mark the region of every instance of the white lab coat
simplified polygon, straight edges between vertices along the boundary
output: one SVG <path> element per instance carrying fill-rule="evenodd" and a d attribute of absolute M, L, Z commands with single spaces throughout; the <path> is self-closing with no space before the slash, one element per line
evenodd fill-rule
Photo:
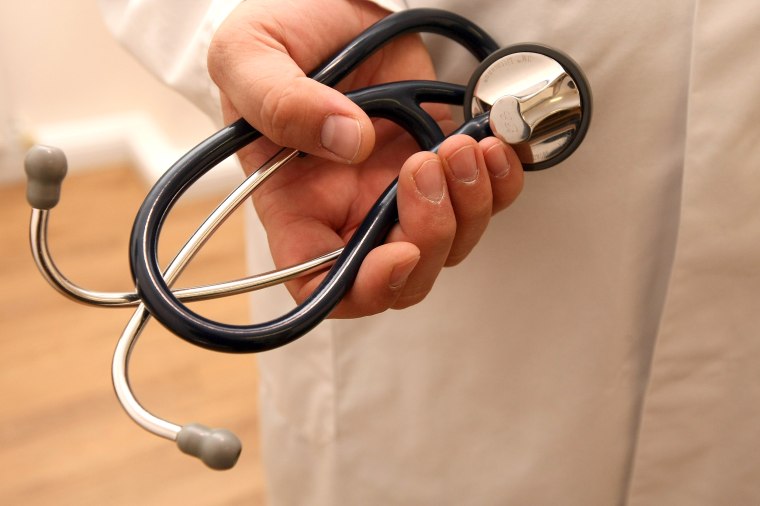
<path fill-rule="evenodd" d="M 268 492 L 273 505 L 690 505 L 760 505 L 760 126 L 760 4 L 756 1 L 697 0 L 621 2 L 531 0 L 525 2 L 435 1 L 480 23 L 503 44 L 536 40 L 568 52 L 585 70 L 594 93 L 594 118 L 584 145 L 558 168 L 527 175 L 524 193 L 511 208 L 495 217 L 481 243 L 462 265 L 444 271 L 430 296 L 416 307 L 357 320 L 327 321 L 309 335 L 284 348 L 261 355 L 261 411 Z M 165 1 L 141 3 L 143 9 L 177 7 L 199 27 L 206 6 Z M 141 32 L 121 39 L 150 61 L 163 48 Z M 268 263 L 261 230 L 252 229 L 252 263 L 259 267 Z M 282 311 L 283 295 L 257 300 L 256 318 Z M 458 56 L 442 66 L 443 76 L 464 63 Z"/>

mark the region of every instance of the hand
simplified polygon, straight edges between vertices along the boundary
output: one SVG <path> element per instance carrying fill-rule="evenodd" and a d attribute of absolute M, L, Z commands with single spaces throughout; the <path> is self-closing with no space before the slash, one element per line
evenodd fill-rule
<path fill-rule="evenodd" d="M 294 161 L 274 175 L 255 196 L 256 209 L 266 229 L 276 266 L 294 264 L 344 245 L 382 190 L 399 175 L 399 222 L 390 233 L 386 243 L 372 251 L 364 261 L 354 285 L 331 317 L 356 317 L 416 304 L 426 296 L 443 266 L 454 265 L 464 259 L 481 237 L 492 214 L 509 206 L 522 189 L 522 168 L 513 150 L 493 137 L 477 142 L 466 136 L 454 136 L 443 143 L 438 154 L 420 152 L 409 136 L 387 121 L 371 121 L 359 108 L 339 92 L 306 78 L 302 69 L 312 70 L 386 13 L 370 2 L 339 0 L 308 0 L 289 2 L 261 0 L 241 3 L 220 28 L 209 52 L 209 70 L 221 90 L 225 120 L 230 121 L 242 116 L 274 142 L 320 156 Z M 417 36 L 405 36 L 386 46 L 341 83 L 340 89 L 353 89 L 379 83 L 407 79 L 434 79 L 433 67 L 425 47 Z M 271 141 L 260 141 L 238 153 L 247 173 L 254 170 L 276 149 Z M 290 281 L 288 288 L 297 302 L 304 300 L 325 274 Z M 453 127 L 447 106 L 435 106 L 428 109 L 446 131 Z M 375 140 L 380 147 L 373 152 Z"/>

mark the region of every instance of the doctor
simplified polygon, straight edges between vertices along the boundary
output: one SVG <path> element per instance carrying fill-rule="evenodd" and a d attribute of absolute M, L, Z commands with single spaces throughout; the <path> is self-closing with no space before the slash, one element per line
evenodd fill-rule
<path fill-rule="evenodd" d="M 242 115 L 276 142 L 314 153 L 325 161 L 288 169 L 255 204 L 262 224 L 252 225 L 252 265 L 267 268 L 261 246 L 268 240 L 276 262 L 285 263 L 328 250 L 350 234 L 353 221 L 376 191 L 373 167 L 398 167 L 408 184 L 401 222 L 390 243 L 368 259 L 356 287 L 334 316 L 369 318 L 329 320 L 294 344 L 260 356 L 264 453 L 270 504 L 664 505 L 760 504 L 760 224 L 759 64 L 760 8 L 756 2 L 681 1 L 677 2 L 600 3 L 589 0 L 512 2 L 470 1 L 409 2 L 455 10 L 485 27 L 502 45 L 533 40 L 565 50 L 584 68 L 595 96 L 595 116 L 583 146 L 559 167 L 525 176 L 523 192 L 521 170 L 511 150 L 491 138 L 478 144 L 464 137 L 450 140 L 440 157 L 412 153 L 413 147 L 386 124 L 374 124 L 341 96 L 303 78 L 299 67 L 309 70 L 386 12 L 403 7 L 392 1 L 340 0 L 266 0 L 197 2 L 101 0 L 106 20 L 115 35 L 153 71 L 215 117 L 228 122 Z M 408 37 L 371 59 L 345 86 L 433 75 L 427 54 L 416 37 Z M 470 61 L 447 48 L 434 50 L 439 77 L 448 81 Z M 293 304 L 279 296 L 259 298 L 253 316 L 258 320 Z M 242 151 L 243 168 L 252 170 L 272 146 Z M 288 286 L 299 301 L 313 285 L 314 280 Z M 489 204 L 487 212 L 462 197 L 470 191 Z M 338 174 L 341 192 L 323 181 L 325 173 Z M 449 112 L 435 111 L 445 124 Z"/>

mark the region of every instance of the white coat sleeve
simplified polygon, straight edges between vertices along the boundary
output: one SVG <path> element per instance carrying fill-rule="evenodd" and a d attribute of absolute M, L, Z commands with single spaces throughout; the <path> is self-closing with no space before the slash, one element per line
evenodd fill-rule
<path fill-rule="evenodd" d="M 218 89 L 209 76 L 207 65 L 207 53 L 213 35 L 223 21 L 242 0 L 212 0 L 188 2 L 184 0 L 99 0 L 99 4 L 106 26 L 121 44 L 151 72 L 163 82 L 176 90 L 196 105 L 213 119 L 217 124 L 221 124 L 221 114 Z M 395 12 L 406 7 L 406 0 L 369 0 L 390 11 Z"/>

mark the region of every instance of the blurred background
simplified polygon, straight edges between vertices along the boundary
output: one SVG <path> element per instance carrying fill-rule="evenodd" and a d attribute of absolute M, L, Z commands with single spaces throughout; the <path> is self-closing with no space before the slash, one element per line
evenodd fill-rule
<path fill-rule="evenodd" d="M 178 95 L 160 84 L 113 40 L 101 20 L 96 0 L 72 0 L 64 3 L 45 0 L 32 0 L 24 2 L 1 2 L 0 11 L 0 130 L 2 134 L 0 180 L 10 181 L 21 176 L 19 166 L 13 159 L 19 157 L 19 149 L 31 140 L 56 142 L 66 149 L 72 169 L 77 170 L 117 162 L 130 162 L 148 173 L 160 173 L 166 164 L 210 133 L 214 127 L 207 118 Z"/>
<path fill-rule="evenodd" d="M 61 270 L 73 281 L 90 289 L 131 291 L 127 254 L 128 235 L 134 214 L 150 184 L 178 156 L 214 131 L 214 125 L 201 113 L 142 69 L 111 37 L 103 25 L 95 0 L 0 2 L 0 205 L 4 218 L 0 224 L 0 323 L 0 392 L 4 403 L 0 411 L 0 504 L 39 505 L 139 504 L 186 505 L 263 504 L 258 452 L 255 359 L 249 356 L 230 356 L 199 350 L 178 340 L 153 323 L 143 335 L 133 357 L 132 384 L 140 401 L 150 410 L 177 423 L 198 422 L 235 431 L 243 439 L 244 451 L 235 470 L 217 473 L 177 451 L 173 444 L 144 432 L 123 413 L 112 392 L 109 367 L 113 348 L 132 310 L 102 309 L 75 304 L 52 290 L 37 272 L 27 246 L 29 209 L 24 199 L 23 157 L 30 144 L 41 143 L 62 147 L 69 158 L 69 176 L 64 184 L 61 204 L 51 213 L 50 248 Z M 241 277 L 245 272 L 241 216 L 235 216 L 225 224 L 179 281 L 184 286 Z M 161 257 L 168 260 L 239 176 L 229 165 L 211 177 L 169 217 L 168 234 L 161 240 Z M 199 304 L 203 314 L 233 323 L 246 322 L 246 296 Z"/>

